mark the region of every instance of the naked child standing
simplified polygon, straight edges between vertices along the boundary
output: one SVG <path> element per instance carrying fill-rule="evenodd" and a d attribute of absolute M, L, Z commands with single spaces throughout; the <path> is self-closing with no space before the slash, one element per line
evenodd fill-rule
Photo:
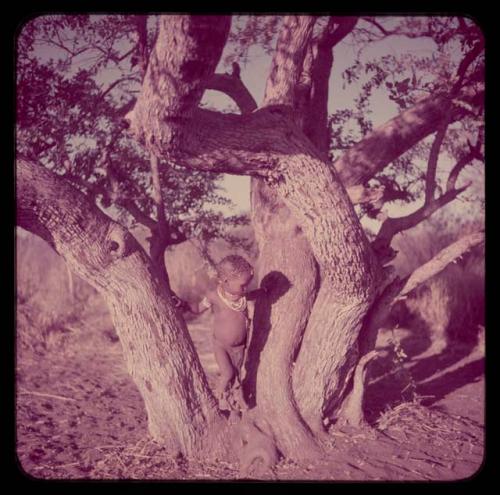
<path fill-rule="evenodd" d="M 199 314 L 210 308 L 213 314 L 213 348 L 220 375 L 216 393 L 222 408 L 229 406 L 230 409 L 245 407 L 241 390 L 241 372 L 250 326 L 250 319 L 248 313 L 247 301 L 252 300 L 267 292 L 263 287 L 248 293 L 247 288 L 254 275 L 253 267 L 242 257 L 238 255 L 228 255 L 216 265 L 217 275 L 217 288 L 206 295 L 199 304 L 195 313 Z"/>

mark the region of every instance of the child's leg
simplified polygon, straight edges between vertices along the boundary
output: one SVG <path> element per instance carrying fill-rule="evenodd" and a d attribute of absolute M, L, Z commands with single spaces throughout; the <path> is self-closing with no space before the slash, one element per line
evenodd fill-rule
<path fill-rule="evenodd" d="M 234 347 L 228 349 L 231 360 L 235 370 L 235 377 L 230 385 L 229 400 L 232 408 L 238 410 L 243 410 L 247 409 L 247 405 L 244 399 L 241 380 L 242 368 L 245 351 L 245 345 Z"/>
<path fill-rule="evenodd" d="M 239 377 L 241 370 L 243 362 L 244 355 L 245 349 L 245 345 L 239 345 L 241 346 L 231 347 L 228 350 L 231 361 L 236 371 L 236 375 Z"/>
<path fill-rule="evenodd" d="M 219 368 L 220 374 L 220 378 L 217 390 L 218 395 L 221 396 L 229 388 L 230 384 L 235 376 L 236 375 L 236 371 L 233 365 L 229 354 L 227 350 L 220 344 L 214 339 L 213 345 L 215 358 Z"/>

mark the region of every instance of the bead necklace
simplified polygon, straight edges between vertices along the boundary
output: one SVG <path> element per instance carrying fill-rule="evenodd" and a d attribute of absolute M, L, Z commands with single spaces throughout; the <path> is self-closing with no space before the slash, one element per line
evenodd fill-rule
<path fill-rule="evenodd" d="M 246 310 L 247 306 L 247 301 L 245 296 L 241 296 L 237 301 L 232 301 L 228 299 L 224 296 L 222 287 L 218 286 L 217 289 L 217 293 L 223 302 L 231 309 L 241 312 Z"/>

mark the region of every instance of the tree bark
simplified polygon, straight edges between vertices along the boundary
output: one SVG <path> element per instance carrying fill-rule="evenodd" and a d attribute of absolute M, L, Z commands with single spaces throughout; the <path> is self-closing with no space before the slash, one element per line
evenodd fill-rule
<path fill-rule="evenodd" d="M 298 459 L 315 457 L 319 453 L 319 449 L 311 431 L 299 414 L 292 386 L 292 368 L 317 290 L 317 267 L 308 242 L 296 220 L 274 191 L 260 179 L 253 178 L 251 183 L 252 223 L 259 248 L 257 277 L 261 284 L 269 287 L 268 297 L 256 301 L 252 335 L 249 346 L 246 379 L 244 385 L 251 406 L 256 402 L 260 415 L 264 417 L 272 429 L 280 451 L 288 458 Z"/>
<path fill-rule="evenodd" d="M 165 145 L 174 149 L 181 139 L 186 124 L 190 119 L 200 100 L 205 89 L 207 80 L 214 72 L 227 38 L 231 21 L 229 16 L 207 16 L 167 15 L 159 17 L 159 31 L 156 43 L 152 50 L 141 91 L 134 108 L 131 120 L 132 131 L 140 141 L 146 143 L 150 149 L 162 152 Z"/>
<path fill-rule="evenodd" d="M 100 292 L 109 306 L 115 327 L 120 339 L 127 367 L 144 400 L 148 416 L 149 431 L 153 438 L 186 455 L 195 456 L 208 450 L 213 453 L 216 446 L 214 436 L 218 439 L 216 443 L 223 449 L 224 445 L 219 436 L 223 422 L 182 317 L 174 308 L 165 284 L 157 278 L 146 254 L 133 237 L 120 225 L 112 221 L 77 190 L 48 170 L 22 159 L 17 162 L 17 224 L 48 241 L 73 270 Z"/>
<path fill-rule="evenodd" d="M 302 415 L 311 429 L 318 432 L 322 431 L 322 420 L 325 410 L 334 403 L 340 403 L 357 358 L 357 339 L 365 316 L 375 296 L 380 275 L 378 265 L 347 194 L 335 171 L 320 159 L 312 149 L 307 150 L 307 144 L 297 135 L 291 132 L 288 144 L 291 149 L 297 147 L 294 158 L 286 160 L 286 167 L 280 167 L 284 178 L 272 184 L 300 224 L 309 242 L 319 268 L 320 288 L 309 318 L 300 350 L 295 365 L 293 382 L 296 399 Z"/>

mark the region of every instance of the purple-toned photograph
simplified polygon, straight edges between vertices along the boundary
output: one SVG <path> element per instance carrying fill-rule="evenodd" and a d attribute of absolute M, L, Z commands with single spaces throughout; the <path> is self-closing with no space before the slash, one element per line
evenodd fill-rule
<path fill-rule="evenodd" d="M 480 25 L 473 18 L 439 14 L 337 16 L 321 14 L 174 15 L 168 14 L 44 14 L 21 23 L 16 37 L 16 245 L 15 454 L 21 475 L 42 480 L 273 481 L 458 481 L 480 473 L 484 458 L 485 399 L 485 176 L 484 141 L 485 41 Z"/>

